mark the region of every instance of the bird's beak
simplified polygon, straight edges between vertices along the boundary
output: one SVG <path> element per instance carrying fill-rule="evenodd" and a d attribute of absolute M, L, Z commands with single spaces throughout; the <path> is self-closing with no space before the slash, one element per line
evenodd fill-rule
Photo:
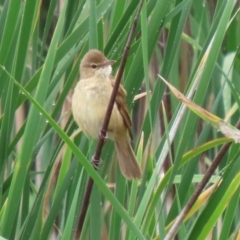
<path fill-rule="evenodd" d="M 117 61 L 113 60 L 108 60 L 101 64 L 102 67 L 106 67 L 107 66 L 112 65 Z"/>

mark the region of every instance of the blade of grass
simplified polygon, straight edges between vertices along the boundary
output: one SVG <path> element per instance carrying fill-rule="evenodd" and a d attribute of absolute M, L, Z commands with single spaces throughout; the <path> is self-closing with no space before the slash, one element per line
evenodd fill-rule
<path fill-rule="evenodd" d="M 43 119 L 39 118 L 39 112 L 33 105 L 30 110 L 24 134 L 22 148 L 16 162 L 16 169 L 14 172 L 9 194 L 8 202 L 3 218 L 2 223 L 2 227 L 1 232 L 3 236 L 10 237 L 12 227 L 8 227 L 14 225 L 14 223 L 18 209 L 18 203 L 20 202 L 21 194 L 25 180 L 31 160 L 32 150 L 34 145 L 40 133 L 41 129 L 39 128 Z M 41 104 L 43 104 L 48 89 L 44 86 L 47 86 L 50 79 L 56 53 L 56 49 L 60 38 L 63 26 L 62 22 L 63 23 L 66 6 L 67 0 L 64 7 L 62 11 L 50 46 L 46 60 L 39 82 L 38 88 L 35 95 L 35 99 Z"/>

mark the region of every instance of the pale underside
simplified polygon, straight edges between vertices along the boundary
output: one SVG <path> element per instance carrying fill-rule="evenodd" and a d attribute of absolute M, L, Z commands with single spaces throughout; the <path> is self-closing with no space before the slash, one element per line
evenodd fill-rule
<path fill-rule="evenodd" d="M 89 136 L 96 138 L 98 137 L 100 129 L 102 127 L 110 97 L 112 92 L 112 86 L 111 82 L 109 78 L 106 79 L 104 75 L 102 78 L 100 74 L 96 79 L 95 75 L 94 77 L 80 80 L 77 85 L 72 99 L 72 106 L 75 110 L 73 114 L 75 120 L 78 124 L 81 129 Z M 127 131 L 125 126 L 121 115 L 117 108 L 116 103 L 114 105 L 112 113 L 109 124 L 108 129 L 107 137 L 114 140 L 119 131 Z"/>

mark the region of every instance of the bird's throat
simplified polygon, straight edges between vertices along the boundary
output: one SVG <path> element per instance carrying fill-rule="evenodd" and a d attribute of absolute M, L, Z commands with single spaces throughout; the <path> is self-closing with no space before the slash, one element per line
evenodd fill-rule
<path fill-rule="evenodd" d="M 96 69 L 95 76 L 96 77 L 100 78 L 99 77 L 103 79 L 109 79 L 109 77 L 112 71 L 112 67 L 109 65 L 98 69 L 97 71 Z"/>

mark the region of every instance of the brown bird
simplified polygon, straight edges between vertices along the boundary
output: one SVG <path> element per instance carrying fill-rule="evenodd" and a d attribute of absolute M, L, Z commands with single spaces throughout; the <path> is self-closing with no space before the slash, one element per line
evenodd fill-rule
<path fill-rule="evenodd" d="M 87 135 L 94 138 L 98 138 L 99 133 L 103 123 L 110 98 L 115 82 L 113 76 L 111 75 L 112 69 L 111 65 L 116 61 L 107 59 L 101 51 L 93 49 L 89 51 L 83 58 L 80 65 L 80 80 L 76 85 L 72 99 L 72 108 L 73 116 L 80 128 Z M 126 97 L 126 90 L 120 85 L 112 112 L 107 132 L 107 138 L 113 140 L 114 142 L 121 171 L 127 179 L 135 179 L 141 177 L 141 170 L 136 159 L 136 157 L 130 143 L 130 137 L 132 140 L 131 121 L 128 111 L 125 99 Z"/>

